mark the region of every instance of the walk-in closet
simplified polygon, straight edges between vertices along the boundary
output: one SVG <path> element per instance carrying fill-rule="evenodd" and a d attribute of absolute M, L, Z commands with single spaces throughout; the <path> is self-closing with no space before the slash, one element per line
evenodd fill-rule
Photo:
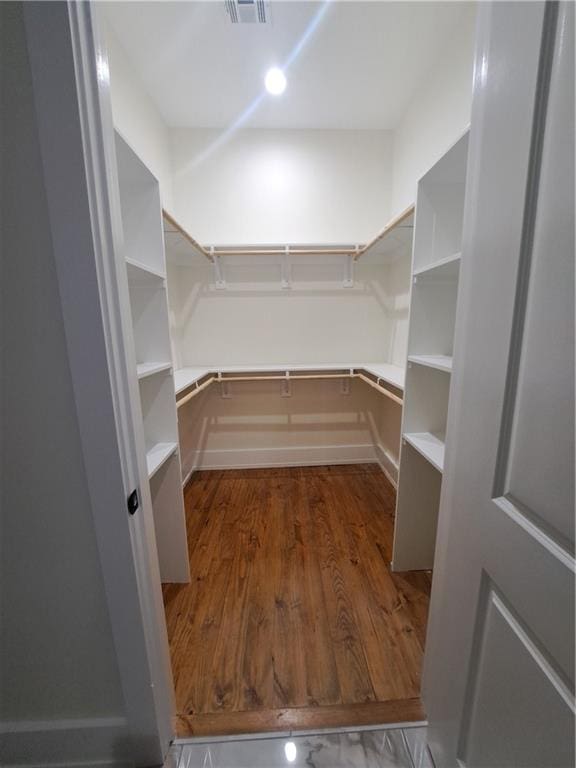
<path fill-rule="evenodd" d="M 186 736 L 423 720 L 421 677 L 449 405 L 466 173 L 475 11 L 474 4 L 220 3 L 103 3 L 99 17 L 110 78 L 129 325 L 139 400 L 141 441 L 149 485 L 140 493 L 151 505 L 175 692 L 177 733 Z M 342 51 L 344 39 L 363 60 L 354 64 Z M 434 108 L 426 103 L 431 86 L 437 91 Z M 321 82 L 327 66 L 334 66 L 334 76 Z M 181 35 L 189 26 L 191 51 Z"/>
<path fill-rule="evenodd" d="M 1 765 L 213 768 L 391 766 L 399 768 L 569 768 L 574 765 L 574 370 L 574 3 L 419 0 L 61 0 L 49 2 L 0 2 L 2 222 L 1 552 Z"/>

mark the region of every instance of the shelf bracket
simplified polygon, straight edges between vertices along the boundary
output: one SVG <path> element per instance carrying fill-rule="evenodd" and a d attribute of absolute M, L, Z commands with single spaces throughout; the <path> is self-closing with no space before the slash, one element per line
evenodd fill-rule
<path fill-rule="evenodd" d="M 354 283 L 354 261 L 355 257 L 353 254 L 349 254 L 343 258 L 345 258 L 344 272 L 343 287 L 348 288 L 353 287 Z M 355 251 L 356 255 L 359 251 L 359 246 L 356 246 Z"/>
<path fill-rule="evenodd" d="M 292 285 L 291 269 L 290 254 L 290 249 L 287 245 L 281 258 L 281 287 L 286 290 L 291 289 Z"/>
<path fill-rule="evenodd" d="M 290 372 L 286 370 L 284 379 L 282 380 L 281 389 L 281 397 L 292 397 L 292 391 L 290 377 Z"/>
<path fill-rule="evenodd" d="M 350 379 L 351 378 L 347 377 L 346 378 L 342 378 L 340 381 L 340 394 L 346 396 L 350 395 Z"/>
<path fill-rule="evenodd" d="M 217 375 L 216 379 L 220 385 L 220 394 L 222 399 L 231 399 L 232 397 L 230 390 L 228 381 L 222 377 L 222 373 L 219 371 Z"/>
<path fill-rule="evenodd" d="M 226 281 L 225 281 L 223 265 L 220 259 L 220 255 L 215 253 L 214 246 L 210 246 L 210 251 L 211 257 L 214 265 L 215 281 L 215 285 L 216 289 L 220 290 L 224 290 L 226 287 Z"/>

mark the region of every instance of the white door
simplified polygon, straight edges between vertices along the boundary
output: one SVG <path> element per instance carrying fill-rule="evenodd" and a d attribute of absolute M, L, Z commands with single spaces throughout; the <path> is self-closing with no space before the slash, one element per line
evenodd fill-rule
<path fill-rule="evenodd" d="M 574 766 L 574 77 L 574 7 L 572 3 L 480 3 L 463 241 L 463 252 L 452 397 L 423 688 L 432 751 L 438 766 L 546 768 Z"/>

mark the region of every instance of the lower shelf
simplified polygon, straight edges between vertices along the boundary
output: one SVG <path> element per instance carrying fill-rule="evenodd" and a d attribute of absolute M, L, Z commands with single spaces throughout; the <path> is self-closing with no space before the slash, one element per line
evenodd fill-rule
<path fill-rule="evenodd" d="M 147 463 L 148 477 L 151 478 L 158 470 L 177 449 L 177 443 L 158 443 L 151 447 L 147 452 L 146 459 Z"/>
<path fill-rule="evenodd" d="M 445 442 L 444 437 L 426 432 L 421 433 L 405 433 L 402 437 L 438 470 L 443 473 Z"/>

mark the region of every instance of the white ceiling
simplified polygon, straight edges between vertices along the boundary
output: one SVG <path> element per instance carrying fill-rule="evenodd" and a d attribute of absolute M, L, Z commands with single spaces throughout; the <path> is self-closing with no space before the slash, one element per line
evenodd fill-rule
<path fill-rule="evenodd" d="M 363 0 L 323 2 L 270 2 L 271 24 L 231 24 L 223 0 L 210 0 L 203 2 L 118 2 L 101 4 L 112 27 L 168 126 L 223 127 L 233 124 L 243 113 L 245 126 L 271 128 L 394 129 L 419 85 L 424 84 L 427 72 L 450 42 L 459 23 L 472 6 L 463 2 L 367 2 Z M 271 65 L 283 66 L 293 57 L 287 69 L 288 87 L 280 98 L 263 93 L 263 76 Z"/>

